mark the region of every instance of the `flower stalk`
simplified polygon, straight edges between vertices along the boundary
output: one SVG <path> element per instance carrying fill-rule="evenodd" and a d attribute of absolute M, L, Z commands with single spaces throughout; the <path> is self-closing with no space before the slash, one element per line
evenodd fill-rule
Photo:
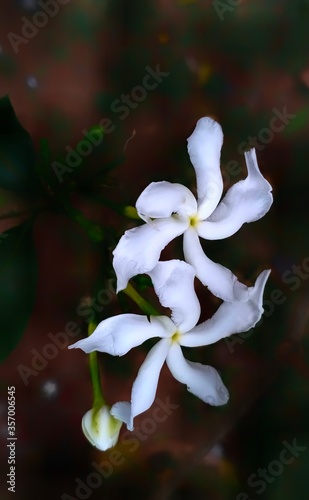
<path fill-rule="evenodd" d="M 106 404 L 102 392 L 102 388 L 101 384 L 99 366 L 98 364 L 97 351 L 92 351 L 94 352 L 89 353 L 89 366 L 92 384 L 93 390 L 93 407 L 98 410 L 101 406 Z M 88 326 L 88 337 L 92 334 L 95 329 L 97 325 L 93 322 L 90 322 Z"/>
<path fill-rule="evenodd" d="M 106 403 L 102 393 L 102 390 L 97 355 L 97 351 L 89 352 L 89 365 L 93 390 L 93 404 L 92 409 L 87 412 L 83 417 L 82 422 L 82 429 L 85 436 L 92 445 L 101 450 L 104 451 L 114 446 L 118 440 L 122 422 L 110 414 L 110 408 Z M 88 338 L 92 335 L 97 326 L 95 322 L 90 322 L 88 326 Z"/>
<path fill-rule="evenodd" d="M 146 315 L 151 316 L 149 315 L 153 315 L 155 316 L 160 314 L 153 306 L 138 293 L 130 283 L 128 283 L 127 287 L 123 290 L 122 291 L 134 301 Z"/>

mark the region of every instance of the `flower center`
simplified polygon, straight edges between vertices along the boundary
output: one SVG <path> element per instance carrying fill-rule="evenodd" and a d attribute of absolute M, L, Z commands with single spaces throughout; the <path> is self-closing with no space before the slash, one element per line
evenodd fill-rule
<path fill-rule="evenodd" d="M 180 337 L 181 337 L 181 333 L 177 331 L 172 335 L 171 339 L 172 343 L 179 343 Z"/>
<path fill-rule="evenodd" d="M 193 215 L 195 216 L 191 216 L 189 220 L 190 224 L 191 227 L 195 228 L 199 222 L 199 219 L 197 215 Z"/>

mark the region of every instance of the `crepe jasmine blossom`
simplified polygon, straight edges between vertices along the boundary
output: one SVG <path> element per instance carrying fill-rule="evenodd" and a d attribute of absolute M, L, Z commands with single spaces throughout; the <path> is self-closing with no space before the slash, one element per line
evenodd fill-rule
<path fill-rule="evenodd" d="M 186 360 L 183 356 L 181 346 L 194 347 L 209 345 L 232 334 L 247 331 L 259 321 L 263 312 L 262 297 L 269 271 L 263 271 L 257 279 L 254 287 L 248 288 L 248 300 L 243 302 L 223 302 L 212 318 L 196 326 L 200 316 L 200 305 L 194 289 L 195 270 L 192 266 L 178 259 L 164 262 L 159 262 L 149 274 L 152 280 L 154 288 L 162 306 L 170 308 L 172 312 L 171 317 L 163 316 L 143 316 L 135 314 L 123 314 L 103 320 L 90 337 L 77 342 L 69 348 L 80 348 L 85 352 L 99 351 L 121 356 L 150 338 L 157 337 L 162 338 L 149 352 L 140 369 L 132 387 L 131 402 L 118 402 L 111 409 L 111 414 L 126 423 L 129 430 L 133 430 L 134 417 L 147 410 L 154 401 L 160 372 L 165 360 L 173 376 L 182 383 L 187 385 L 187 389 L 206 403 L 213 405 L 224 405 L 228 400 L 229 394 L 218 373 L 213 367 Z"/>
<path fill-rule="evenodd" d="M 223 189 L 223 181 L 220 169 L 220 155 L 223 139 L 222 127 L 210 117 L 198 119 L 194 132 L 188 139 L 188 152 L 196 174 L 198 200 L 188 188 L 180 184 L 163 181 L 151 183 L 141 194 L 136 203 L 137 213 L 147 224 L 126 231 L 115 248 L 113 264 L 117 277 L 117 292 L 124 289 L 131 278 L 138 274 L 147 273 L 153 269 L 159 260 L 161 252 L 169 242 L 179 235 L 184 234 L 183 245 L 185 260 L 195 268 L 196 276 L 215 295 L 225 301 L 248 300 L 249 289 L 239 281 L 230 270 L 210 260 L 205 254 L 199 241 L 199 237 L 211 240 L 226 238 L 236 233 L 243 224 L 255 221 L 264 216 L 272 204 L 271 186 L 259 171 L 255 150 L 254 148 L 244 154 L 248 172 L 247 178 L 234 184 L 219 203 Z"/>
<path fill-rule="evenodd" d="M 114 417 L 110 412 L 110 407 L 104 405 L 98 408 L 94 407 L 85 414 L 82 420 L 82 429 L 85 436 L 92 445 L 102 451 L 104 451 L 114 446 L 117 442 L 119 437 L 119 433 L 123 422 Z"/>

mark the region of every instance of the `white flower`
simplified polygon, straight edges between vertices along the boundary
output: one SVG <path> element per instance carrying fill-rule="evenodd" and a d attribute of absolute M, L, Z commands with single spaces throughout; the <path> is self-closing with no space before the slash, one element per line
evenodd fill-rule
<path fill-rule="evenodd" d="M 194 279 L 195 273 L 193 267 L 183 261 L 173 260 L 158 263 L 150 273 L 155 291 L 162 305 L 171 309 L 171 319 L 166 316 L 151 316 L 149 320 L 146 316 L 131 314 L 123 314 L 106 319 L 99 324 L 91 336 L 70 346 L 70 348 L 81 348 L 86 352 L 99 351 L 120 356 L 124 355 L 132 348 L 153 337 L 162 338 L 149 352 L 139 371 L 132 388 L 131 403 L 118 402 L 111 409 L 111 413 L 120 420 L 126 422 L 128 429 L 132 430 L 134 417 L 148 409 L 154 401 L 160 372 L 165 360 L 174 378 L 186 385 L 189 391 L 210 405 L 221 405 L 227 402 L 229 395 L 217 371 L 212 367 L 189 361 L 183 357 L 181 346 L 192 347 L 208 345 L 232 334 L 247 331 L 258 322 L 263 312 L 262 299 L 265 284 L 270 271 L 263 271 L 257 279 L 254 287 L 249 288 L 247 302 L 223 302 L 212 318 L 196 326 L 200 315 L 200 305 L 194 289 Z"/>
<path fill-rule="evenodd" d="M 99 408 L 93 408 L 85 414 L 82 420 L 82 429 L 85 436 L 91 444 L 100 450 L 104 451 L 114 446 L 117 442 L 119 437 L 119 433 L 123 422 L 111 415 L 109 406 L 104 405 Z"/>
<path fill-rule="evenodd" d="M 115 248 L 113 265 L 117 276 L 117 292 L 125 288 L 129 279 L 138 274 L 147 273 L 153 269 L 159 260 L 161 252 L 166 245 L 177 236 L 184 234 L 183 245 L 185 260 L 194 267 L 198 278 L 215 295 L 225 301 L 248 300 L 248 288 L 237 280 L 236 276 L 228 269 L 210 260 L 205 254 L 199 241 L 199 237 L 212 240 L 225 238 L 234 234 L 243 224 L 260 219 L 269 209 L 272 203 L 271 186 L 259 171 L 254 148 L 244 154 L 249 175 L 246 179 L 238 182 L 231 187 L 219 204 L 223 189 L 223 183 L 220 167 L 220 153 L 223 141 L 223 133 L 220 125 L 210 118 L 203 118 L 198 121 L 194 131 L 188 140 L 188 151 L 196 174 L 198 201 L 190 190 L 181 184 L 166 182 L 153 182 L 142 192 L 136 203 L 138 215 L 147 223 L 139 227 L 126 231 Z"/>

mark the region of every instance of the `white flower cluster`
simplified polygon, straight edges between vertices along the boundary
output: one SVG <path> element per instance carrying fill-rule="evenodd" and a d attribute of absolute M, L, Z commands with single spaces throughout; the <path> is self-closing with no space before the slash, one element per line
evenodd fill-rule
<path fill-rule="evenodd" d="M 229 394 L 218 373 L 213 367 L 185 360 L 180 346 L 195 347 L 208 345 L 233 334 L 246 331 L 255 326 L 264 311 L 262 306 L 264 287 L 270 272 L 266 270 L 261 273 L 252 288 L 242 284 L 230 270 L 210 260 L 205 254 L 198 237 L 212 240 L 226 238 L 235 233 L 243 224 L 260 219 L 269 209 L 272 203 L 271 186 L 259 171 L 254 148 L 244 154 L 249 175 L 231 187 L 221 201 L 223 181 L 220 169 L 220 155 L 224 136 L 220 125 L 209 117 L 199 119 L 194 131 L 188 140 L 188 152 L 196 174 L 198 199 L 183 185 L 164 181 L 151 183 L 141 194 L 136 204 L 138 214 L 146 223 L 125 232 L 114 251 L 113 265 L 117 276 L 117 291 L 123 290 L 133 276 L 143 273 L 149 274 L 161 305 L 171 310 L 171 316 L 146 316 L 134 314 L 122 314 L 106 319 L 99 324 L 91 336 L 72 345 L 71 348 L 80 348 L 85 352 L 100 351 L 116 356 L 121 356 L 148 339 L 156 337 L 160 339 L 149 352 L 139 371 L 133 384 L 130 402 L 118 402 L 112 406 L 109 414 L 119 421 L 125 422 L 129 430 L 133 430 L 135 417 L 148 409 L 154 401 L 161 369 L 165 361 L 173 376 L 182 383 L 187 385 L 187 389 L 206 403 L 213 405 L 224 405 L 228 400 Z M 195 276 L 223 302 L 211 319 L 199 324 L 201 309 L 194 287 Z M 185 260 L 159 261 L 161 252 L 170 241 L 183 234 L 183 248 Z"/>

